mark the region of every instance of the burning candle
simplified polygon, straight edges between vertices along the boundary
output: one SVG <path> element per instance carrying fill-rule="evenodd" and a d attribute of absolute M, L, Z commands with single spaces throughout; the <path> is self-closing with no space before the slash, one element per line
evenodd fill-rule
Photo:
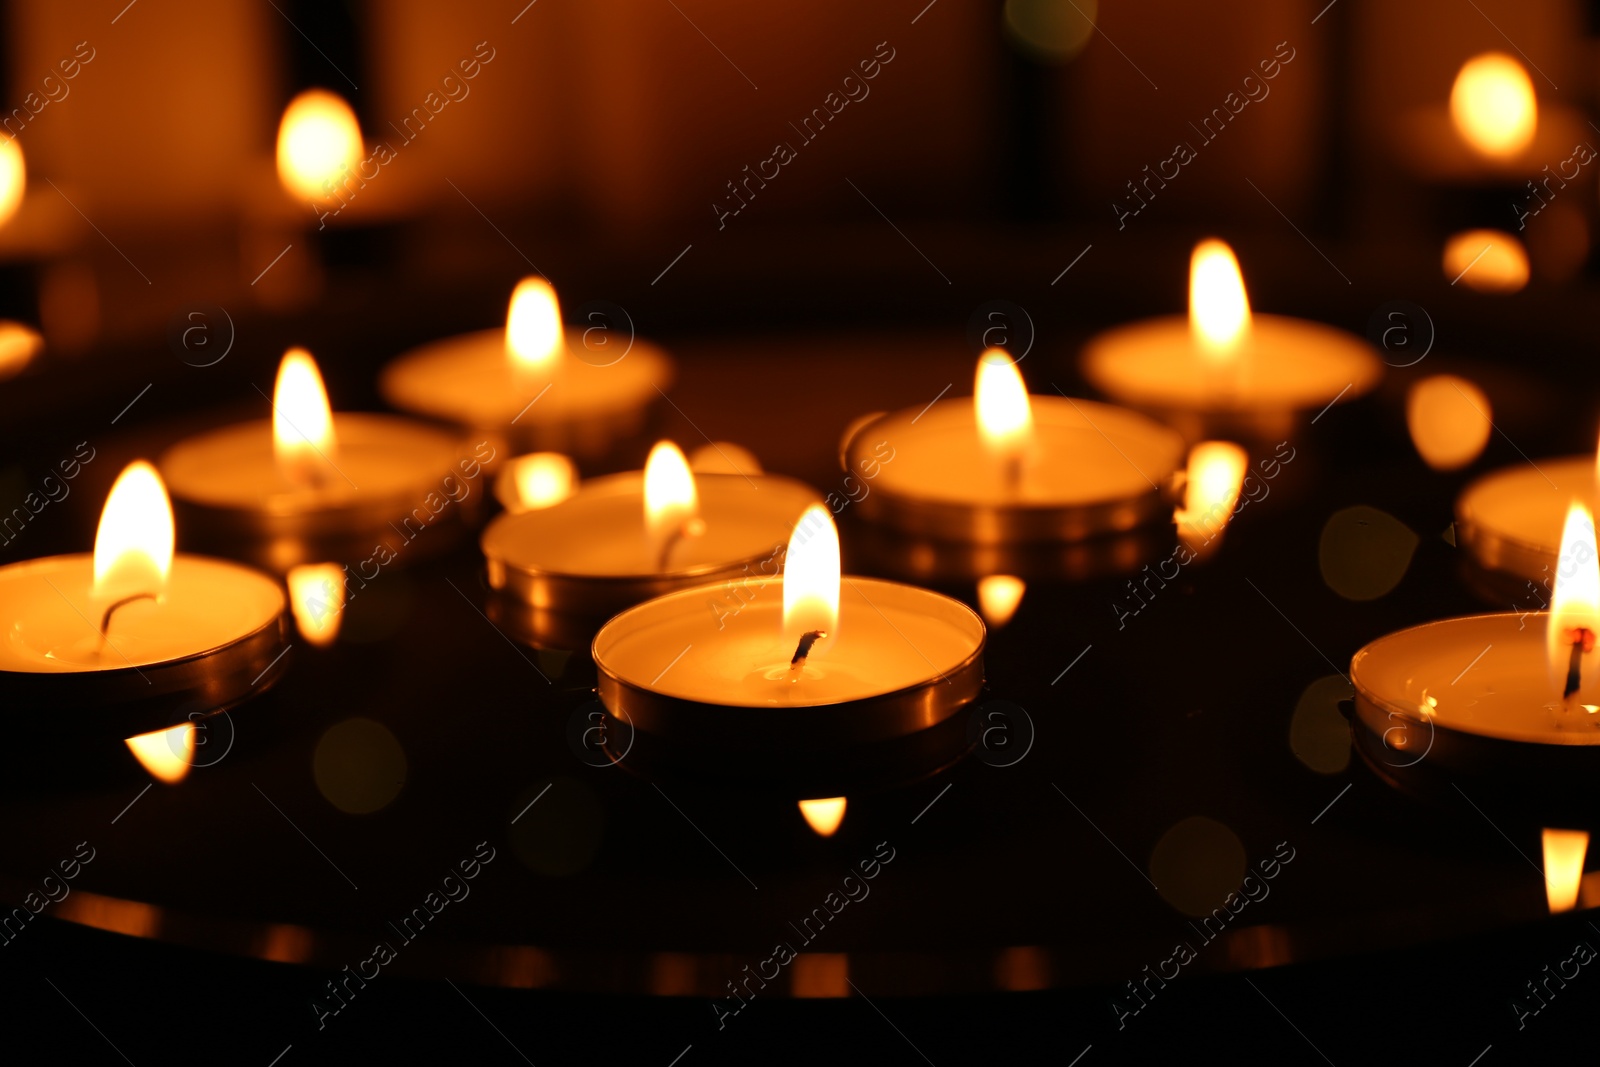
<path fill-rule="evenodd" d="M 304 349 L 289 349 L 280 365 L 269 419 L 233 425 L 188 438 L 169 449 L 159 462 L 186 524 L 218 550 L 242 556 L 280 574 L 300 564 L 367 559 L 378 555 L 413 557 L 445 547 L 449 535 L 433 534 L 419 550 L 406 546 L 437 525 L 457 530 L 477 511 L 483 495 L 473 483 L 483 465 L 494 459 L 494 447 L 485 440 L 472 451 L 464 438 L 409 419 L 366 413 L 332 414 L 317 366 Z"/>
<path fill-rule="evenodd" d="M 298 201 L 319 201 L 333 196 L 335 187 L 359 165 L 363 150 L 362 135 L 354 112 L 340 96 L 324 89 L 312 89 L 299 94 L 289 104 L 281 117 L 277 140 L 276 162 L 279 180 L 284 189 Z"/>
<path fill-rule="evenodd" d="M 123 470 L 107 499 L 91 553 L 40 558 L 0 567 L 0 609 L 5 637 L 0 642 L 0 693 L 14 710 L 49 712 L 50 728 L 121 739 L 173 727 L 172 719 L 195 707 L 218 711 L 270 686 L 281 672 L 285 648 L 284 597 L 274 580 L 243 565 L 174 552 L 174 523 L 166 492 L 154 467 L 140 460 Z"/>
<path fill-rule="evenodd" d="M 538 452 L 512 458 L 503 465 L 495 479 L 495 496 L 507 511 L 515 513 L 553 506 L 573 494 L 579 483 L 578 471 L 570 459 L 561 453 Z"/>
<path fill-rule="evenodd" d="M 603 626 L 592 642 L 601 698 L 612 713 L 648 734 L 701 751 L 784 758 L 903 738 L 938 725 L 974 699 L 982 685 L 983 622 L 959 601 L 924 589 L 875 579 L 841 575 L 837 531 L 825 507 L 813 504 L 793 528 L 783 578 L 755 593 L 735 619 L 721 619 L 705 607 L 720 587 L 702 585 L 653 599 L 620 613 Z"/>
<path fill-rule="evenodd" d="M 1225 243 L 1211 238 L 1196 245 L 1191 258 L 1188 317 L 1166 316 L 1112 329 L 1092 338 L 1081 355 L 1082 372 L 1095 387 L 1120 402 L 1162 415 L 1192 440 L 1207 436 L 1287 436 L 1297 412 L 1320 409 L 1355 398 L 1374 388 L 1381 375 L 1381 363 L 1363 339 L 1331 327 L 1301 319 L 1252 313 L 1236 257 Z"/>
<path fill-rule="evenodd" d="M 1600 764 L 1600 582 L 1593 519 L 1584 506 L 1574 501 L 1568 509 L 1550 612 L 1525 616 L 1511 613 L 1444 619 L 1391 634 L 1362 648 L 1352 660 L 1351 679 L 1356 690 L 1354 732 L 1362 755 L 1383 777 L 1428 789 L 1459 780 L 1478 804 L 1502 805 L 1548 824 L 1569 816 L 1590 816 L 1600 811 L 1593 783 Z"/>
<path fill-rule="evenodd" d="M 1069 541 L 1129 530 L 1171 514 L 1166 499 L 1184 451 L 1179 435 L 1137 413 L 1099 403 L 1060 396 L 1029 396 L 1013 361 L 1000 349 L 989 349 L 978 361 L 974 398 L 941 399 L 921 410 L 910 409 L 860 421 L 844 448 L 846 468 L 866 481 L 868 492 L 858 501 L 862 516 L 909 536 L 989 545 Z"/>
<path fill-rule="evenodd" d="M 1542 459 L 1488 473 L 1467 485 L 1456 501 L 1455 543 L 1469 552 L 1478 566 L 1489 572 L 1509 575 L 1524 582 L 1549 583 L 1557 558 L 1571 500 L 1582 501 L 1593 511 L 1600 507 L 1600 489 L 1597 485 L 1597 467 L 1600 457 L 1594 454 Z"/>
<path fill-rule="evenodd" d="M 0 227 L 4 226 L 16 214 L 22 203 L 26 187 L 26 167 L 20 142 L 14 137 L 7 137 L 0 145 Z"/>
<path fill-rule="evenodd" d="M 504 433 L 519 450 L 553 450 L 585 456 L 603 455 L 615 442 L 641 431 L 648 407 L 663 395 L 673 376 L 672 362 L 660 348 L 635 338 L 622 343 L 605 323 L 563 327 L 556 291 L 542 278 L 528 277 L 518 283 L 508 308 L 506 327 L 445 339 L 406 353 L 383 370 L 379 385 L 384 397 L 397 408 L 449 422 Z"/>
<path fill-rule="evenodd" d="M 808 486 L 780 476 L 694 475 L 678 446 L 663 441 L 653 448 L 646 469 L 591 479 L 568 498 L 549 507 L 499 516 L 488 525 L 481 538 L 491 590 L 491 615 L 536 645 L 573 649 L 586 642 L 600 623 L 621 609 L 667 591 L 714 580 L 728 583 L 714 604 L 701 606 L 711 617 L 736 615 L 757 587 L 777 577 L 784 545 L 799 515 L 819 498 Z"/>

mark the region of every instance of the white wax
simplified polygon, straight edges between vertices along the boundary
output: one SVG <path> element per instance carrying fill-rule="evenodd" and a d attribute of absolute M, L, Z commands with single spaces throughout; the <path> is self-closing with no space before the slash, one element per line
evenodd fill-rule
<path fill-rule="evenodd" d="M 1433 723 L 1455 730 L 1520 742 L 1568 745 L 1600 745 L 1600 714 L 1589 712 L 1579 702 L 1582 691 L 1569 701 L 1562 701 L 1560 681 L 1552 678 L 1546 645 L 1548 614 L 1493 614 L 1441 620 L 1385 636 L 1360 650 L 1352 661 L 1351 681 L 1374 702 L 1415 723 Z M 1600 680 L 1599 650 L 1584 657 L 1582 678 L 1586 691 Z M 1419 753 L 1425 741 L 1415 742 Z"/>
<path fill-rule="evenodd" d="M 418 348 L 402 356 L 383 369 L 379 383 L 382 396 L 398 408 L 465 425 L 499 427 L 511 424 L 556 422 L 634 412 L 657 399 L 672 383 L 672 363 L 660 348 L 638 339 L 618 358 L 623 346 L 594 352 L 584 347 L 584 329 L 575 327 L 566 329 L 566 351 L 545 392 L 542 384 L 520 381 L 507 357 L 503 327 L 444 339 Z"/>
<path fill-rule="evenodd" d="M 660 544 L 647 537 L 644 514 L 642 473 L 636 470 L 586 481 L 575 495 L 552 507 L 495 518 L 483 532 L 482 549 L 492 564 L 517 570 L 591 577 L 646 577 L 660 573 Z M 819 501 L 817 493 L 801 483 L 777 476 L 696 475 L 703 534 L 679 540 L 668 557 L 668 572 L 690 571 L 780 553 L 806 507 Z"/>
<path fill-rule="evenodd" d="M 972 397 L 941 400 L 923 412 L 900 411 L 860 431 L 867 445 L 859 453 L 872 458 L 877 441 L 892 459 L 880 463 L 868 489 L 927 501 L 989 505 L 1070 506 L 1111 502 L 1145 495 L 1164 485 L 1184 460 L 1183 440 L 1173 431 L 1136 412 L 1092 401 L 1032 395 L 1033 439 L 1024 456 L 1021 480 L 1014 489 L 1007 485 L 1004 461 L 986 448 L 979 433 Z"/>
<path fill-rule="evenodd" d="M 409 419 L 367 413 L 341 413 L 333 416 L 337 447 L 328 457 L 332 461 L 319 484 L 299 484 L 284 475 L 275 457 L 271 421 L 262 420 L 236 424 L 188 438 L 166 451 L 158 464 L 171 494 L 176 498 L 216 508 L 260 512 L 276 516 L 353 507 L 390 500 L 419 505 L 429 491 L 445 494 L 444 478 L 464 479 L 458 461 L 473 458 L 471 447 L 458 436 Z"/>
<path fill-rule="evenodd" d="M 176 554 L 160 601 L 139 600 L 116 610 L 105 643 L 96 630 L 109 604 L 92 596 L 93 556 L 87 553 L 42 558 L 0 567 L 0 623 L 5 629 L 0 644 L 0 671 L 31 673 L 64 673 L 142 667 L 199 655 L 233 643 L 267 626 L 283 611 L 285 599 L 278 585 L 266 576 L 244 566 L 201 556 Z"/>
<path fill-rule="evenodd" d="M 1591 455 L 1544 459 L 1495 471 L 1469 484 L 1456 503 L 1457 522 L 1472 528 L 1474 541 L 1481 533 L 1550 559 L 1552 576 L 1569 505 L 1575 500 L 1587 506 L 1593 514 L 1600 505 L 1600 491 L 1597 487 L 1595 456 Z"/>
<path fill-rule="evenodd" d="M 1319 323 L 1284 316 L 1256 314 L 1249 337 L 1229 364 L 1208 358 L 1195 342 L 1187 316 L 1158 317 L 1110 330 L 1091 339 L 1082 354 L 1081 369 L 1092 384 L 1106 394 L 1127 403 L 1185 411 L 1303 410 L 1322 407 L 1337 398 L 1348 401 L 1374 388 L 1382 374 L 1381 364 L 1364 339 Z"/>
<path fill-rule="evenodd" d="M 800 634 L 785 631 L 782 621 L 782 580 L 767 583 L 731 618 L 718 586 L 702 586 L 663 596 L 634 607 L 612 619 L 594 640 L 596 664 L 628 684 L 697 703 L 748 708 L 822 706 L 864 699 L 935 683 L 969 661 L 981 649 L 985 630 L 979 617 L 959 601 L 917 587 L 846 575 L 842 583 L 838 623 L 830 633 L 829 648 L 813 654 L 800 672 L 788 670 Z"/>

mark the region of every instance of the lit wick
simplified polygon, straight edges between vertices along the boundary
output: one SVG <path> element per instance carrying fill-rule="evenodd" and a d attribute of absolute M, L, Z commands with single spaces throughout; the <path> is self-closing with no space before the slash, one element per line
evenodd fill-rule
<path fill-rule="evenodd" d="M 1580 688 L 1581 656 L 1593 650 L 1596 640 L 1596 632 L 1586 627 L 1573 627 L 1562 630 L 1562 639 L 1564 643 L 1569 643 L 1571 647 L 1567 676 L 1563 692 L 1563 699 L 1569 697 Z"/>
<path fill-rule="evenodd" d="M 813 630 L 803 633 L 799 640 L 795 653 L 791 661 L 790 668 L 791 672 L 797 672 L 803 669 L 810 653 L 816 642 L 827 637 L 827 632 L 823 630 Z"/>
<path fill-rule="evenodd" d="M 658 571 L 667 571 L 669 558 L 677 545 L 684 540 L 703 535 L 706 529 L 705 521 L 698 516 L 691 516 L 669 533 L 662 546 L 657 565 Z"/>
<path fill-rule="evenodd" d="M 122 598 L 112 603 L 103 614 L 99 630 L 102 648 L 109 641 L 108 633 L 113 614 L 119 609 L 129 604 L 142 600 L 157 601 L 157 594 L 145 592 L 133 594 Z"/>

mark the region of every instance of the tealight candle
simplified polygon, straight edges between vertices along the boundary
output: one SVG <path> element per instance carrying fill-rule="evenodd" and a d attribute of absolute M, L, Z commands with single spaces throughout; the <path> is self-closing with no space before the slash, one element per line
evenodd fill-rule
<path fill-rule="evenodd" d="M 749 594 L 745 590 L 777 576 L 783 547 L 796 519 L 819 495 L 799 482 L 773 475 L 694 475 L 678 446 L 663 441 L 652 450 L 646 469 L 588 480 L 571 496 L 550 507 L 499 516 L 487 526 L 480 541 L 488 563 L 491 617 L 535 645 L 570 649 L 585 644 L 601 622 L 623 608 L 668 591 L 713 580 L 731 583 L 719 598 L 723 614 L 738 613 Z"/>
<path fill-rule="evenodd" d="M 1484 570 L 1502 572 L 1527 581 L 1548 583 L 1558 556 L 1565 519 L 1570 501 L 1581 500 L 1593 508 L 1600 504 L 1596 455 L 1549 458 L 1489 473 L 1467 485 L 1456 501 L 1456 541 Z"/>
<path fill-rule="evenodd" d="M 449 422 L 501 432 L 520 450 L 553 450 L 585 456 L 603 455 L 615 442 L 642 431 L 647 409 L 663 395 L 673 376 L 672 362 L 660 348 L 635 338 L 620 347 L 608 325 L 563 327 L 555 291 L 543 278 L 529 277 L 517 284 L 504 327 L 437 341 L 402 355 L 382 371 L 379 384 L 383 397 L 397 408 Z"/>
<path fill-rule="evenodd" d="M 1600 580 L 1592 517 L 1580 504 L 1570 507 L 1550 613 L 1524 615 L 1505 613 L 1439 620 L 1386 636 L 1358 651 L 1351 663 L 1351 680 L 1355 689 L 1355 735 L 1360 751 L 1380 776 L 1420 791 L 1448 790 L 1449 781 L 1469 786 L 1473 800 L 1534 815 L 1547 822 L 1573 814 L 1600 815 L 1600 798 L 1592 786 L 1600 766 Z"/>
<path fill-rule="evenodd" d="M 494 445 L 484 440 L 471 453 L 466 439 L 410 419 L 368 413 L 332 413 L 315 362 L 298 347 L 283 356 L 275 388 L 272 419 L 234 425 L 188 438 L 169 449 L 158 461 L 185 523 L 210 546 L 280 573 L 302 564 L 370 558 L 380 544 L 395 555 L 415 538 L 424 541 L 420 549 L 405 548 L 408 558 L 447 547 L 449 534 L 419 535 L 438 526 L 458 530 L 477 512 L 484 495 L 473 483 L 483 465 L 494 460 Z"/>
<path fill-rule="evenodd" d="M 217 712 L 272 684 L 282 671 L 286 636 L 283 593 L 272 579 L 245 566 L 206 557 L 174 553 L 174 524 L 166 494 L 155 468 L 140 460 L 122 471 L 107 499 L 92 552 L 35 559 L 0 567 L 0 695 L 13 710 L 47 715 L 47 730 L 119 739 L 175 726 L 172 718 L 194 708 Z"/>
<path fill-rule="evenodd" d="M 1197 245 L 1191 258 L 1189 316 L 1165 316 L 1109 330 L 1091 339 L 1082 354 L 1081 369 L 1091 384 L 1115 400 L 1161 415 L 1184 432 L 1186 438 L 1275 435 L 1287 437 L 1296 413 L 1354 399 L 1372 389 L 1381 377 L 1381 364 L 1365 340 L 1325 325 L 1284 316 L 1252 314 L 1234 252 L 1222 241 L 1208 240 Z"/>
<path fill-rule="evenodd" d="M 856 426 L 844 449 L 846 467 L 867 486 L 858 506 L 863 517 L 912 537 L 986 545 L 1076 541 L 1102 534 L 1121 533 L 1170 516 L 1174 474 L 1183 462 L 1184 446 L 1178 434 L 1135 412 L 1092 401 L 1028 395 L 1014 363 L 1004 351 L 992 348 L 979 359 L 974 398 L 941 399 L 923 410 L 906 410 L 865 420 Z"/>
<path fill-rule="evenodd" d="M 597 633 L 592 650 L 599 674 L 599 695 L 613 716 L 652 736 L 705 753 L 778 760 L 903 739 L 942 723 L 975 698 L 982 686 L 985 628 L 976 614 L 958 601 L 924 589 L 876 579 L 841 575 L 837 530 L 823 505 L 812 505 L 801 517 L 789 542 L 784 576 L 755 595 L 735 619 L 722 619 L 705 608 L 717 587 L 701 586 L 659 597 L 618 614 Z"/>

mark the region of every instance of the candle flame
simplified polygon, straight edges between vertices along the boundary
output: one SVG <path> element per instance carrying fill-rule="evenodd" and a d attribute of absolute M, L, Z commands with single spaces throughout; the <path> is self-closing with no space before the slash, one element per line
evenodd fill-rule
<path fill-rule="evenodd" d="M 345 573 L 335 562 L 292 566 L 286 577 L 292 611 L 297 628 L 307 642 L 320 647 L 332 645 L 337 638 L 345 599 Z"/>
<path fill-rule="evenodd" d="M 797 803 L 801 813 L 813 831 L 823 837 L 829 837 L 833 835 L 841 823 L 846 811 L 847 798 L 842 797 L 801 800 Z"/>
<path fill-rule="evenodd" d="M 1573 910 L 1578 902 L 1589 835 L 1585 830 L 1546 829 L 1542 831 L 1544 870 L 1549 911 L 1553 914 Z"/>
<path fill-rule="evenodd" d="M 696 517 L 698 510 L 698 497 L 694 478 L 684 454 L 673 442 L 664 440 L 656 444 L 650 452 L 644 471 L 644 504 L 646 529 L 652 541 L 661 543 L 679 533 L 685 525 Z"/>
<path fill-rule="evenodd" d="M 332 416 L 326 391 L 318 367 L 309 353 L 300 347 L 288 349 L 281 361 L 276 380 L 273 403 L 274 412 L 273 425 L 274 452 L 280 469 L 293 481 L 315 481 L 324 468 L 332 464 L 336 443 Z"/>
<path fill-rule="evenodd" d="M 521 371 L 548 372 L 554 370 L 565 347 L 564 332 L 557 294 L 548 281 L 541 277 L 529 276 L 518 282 L 508 306 L 506 326 L 506 349 L 513 367 Z"/>
<path fill-rule="evenodd" d="M 125 743 L 140 763 L 152 776 L 166 784 L 175 784 L 184 779 L 190 770 L 194 746 L 195 728 L 193 723 L 184 723 L 168 729 L 159 730 L 125 739 Z"/>
<path fill-rule="evenodd" d="M 841 580 L 840 546 L 837 529 L 827 508 L 814 503 L 801 515 L 788 542 L 783 581 L 783 625 L 785 640 L 798 641 L 802 634 L 822 630 L 827 636 L 812 648 L 812 656 L 831 643 L 836 636 Z"/>
<path fill-rule="evenodd" d="M 982 616 L 991 626 L 997 628 L 1005 626 L 1014 615 L 1026 590 L 1026 583 L 1021 579 L 1011 575 L 991 575 L 980 578 L 977 588 L 979 605 Z"/>
<path fill-rule="evenodd" d="M 1195 246 L 1191 257 L 1189 299 L 1189 317 L 1191 332 L 1203 353 L 1214 359 L 1225 360 L 1234 356 L 1251 329 L 1252 316 L 1239 264 L 1231 248 L 1220 239 L 1206 239 Z"/>
<path fill-rule="evenodd" d="M 1537 127 L 1537 103 L 1531 79 L 1520 63 L 1504 53 L 1488 52 L 1470 59 L 1461 68 L 1452 87 L 1449 106 L 1453 124 L 1464 141 L 1481 155 L 1495 159 L 1509 159 L 1522 153 L 1532 141 Z"/>
<path fill-rule="evenodd" d="M 1014 361 L 1004 349 L 990 348 L 983 353 L 978 362 L 975 385 L 976 416 L 980 435 L 989 448 L 1000 453 L 1015 453 L 1024 447 L 1031 437 L 1033 420 L 1028 393 Z"/>
<path fill-rule="evenodd" d="M 26 184 L 26 169 L 24 157 L 20 143 L 14 136 L 0 144 L 0 226 L 4 225 L 18 210 L 24 196 Z"/>
<path fill-rule="evenodd" d="M 1598 653 L 1590 651 L 1600 631 L 1600 563 L 1596 556 L 1596 535 L 1592 515 L 1582 503 L 1572 501 L 1565 521 L 1551 597 L 1547 636 L 1547 648 L 1552 679 L 1558 692 L 1565 692 L 1575 643 L 1588 645 L 1580 651 L 1583 691 L 1593 691 Z"/>
<path fill-rule="evenodd" d="M 549 507 L 561 502 L 572 494 L 578 482 L 577 470 L 571 460 L 561 453 L 541 452 L 519 457 L 512 462 L 512 475 L 516 498 L 521 510 L 534 510 Z"/>
<path fill-rule="evenodd" d="M 1488 396 L 1472 381 L 1452 375 L 1433 375 L 1412 383 L 1407 394 L 1407 425 L 1414 446 L 1426 463 L 1435 470 L 1455 470 L 1470 464 L 1484 450 L 1492 430 L 1492 406 Z"/>
<path fill-rule="evenodd" d="M 285 109 L 279 127 L 276 157 L 280 184 L 293 195 L 309 198 L 334 196 L 334 187 L 359 165 L 363 149 L 361 132 L 356 117 L 347 103 L 338 95 L 322 89 L 311 89 L 296 96 Z"/>
<path fill-rule="evenodd" d="M 1443 257 L 1443 271 L 1453 284 L 1457 282 L 1477 291 L 1492 293 L 1509 293 L 1518 291 L 1528 284 L 1530 272 L 1528 255 L 1521 242 L 1510 233 L 1488 229 L 1463 231 L 1447 239 Z"/>
<path fill-rule="evenodd" d="M 1189 454 L 1184 504 L 1174 515 L 1179 537 L 1198 557 L 1208 556 L 1220 543 L 1220 535 L 1232 517 L 1248 466 L 1248 457 L 1244 449 L 1232 442 L 1207 441 L 1195 445 Z"/>
<path fill-rule="evenodd" d="M 174 554 L 175 535 L 174 522 L 168 494 L 157 470 L 149 463 L 139 459 L 121 471 L 106 500 L 98 526 L 93 557 L 93 594 L 96 599 L 112 601 L 139 594 L 159 596 L 165 587 Z"/>

